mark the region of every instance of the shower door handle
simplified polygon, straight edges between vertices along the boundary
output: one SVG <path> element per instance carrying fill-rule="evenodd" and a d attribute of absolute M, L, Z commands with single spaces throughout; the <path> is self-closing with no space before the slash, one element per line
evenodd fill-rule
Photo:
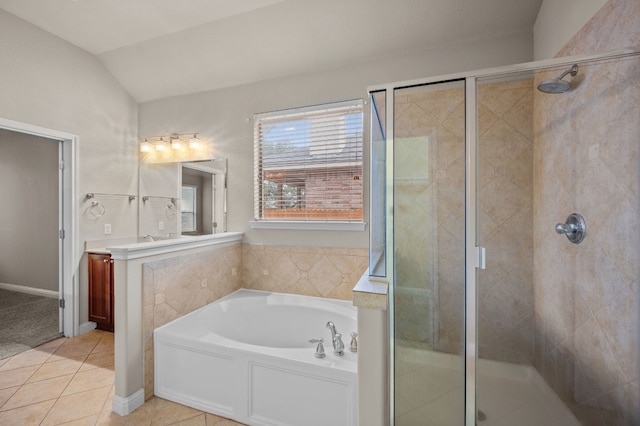
<path fill-rule="evenodd" d="M 486 270 L 486 252 L 485 247 L 480 246 L 476 246 L 476 268 L 484 270 L 485 268 Z"/>

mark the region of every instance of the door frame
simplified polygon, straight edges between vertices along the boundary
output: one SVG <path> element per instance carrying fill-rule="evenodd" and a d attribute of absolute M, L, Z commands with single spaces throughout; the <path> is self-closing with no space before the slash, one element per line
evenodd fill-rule
<path fill-rule="evenodd" d="M 59 249 L 59 298 L 64 301 L 64 308 L 60 308 L 60 330 L 65 336 L 70 337 L 78 335 L 79 329 L 79 284 L 78 277 L 75 273 L 77 240 L 78 236 L 76 213 L 77 174 L 77 152 L 78 136 L 73 134 L 0 117 L 0 128 L 20 133 L 32 135 L 60 142 L 59 153 L 59 182 L 58 186 L 59 206 L 59 228 L 61 235 Z"/>

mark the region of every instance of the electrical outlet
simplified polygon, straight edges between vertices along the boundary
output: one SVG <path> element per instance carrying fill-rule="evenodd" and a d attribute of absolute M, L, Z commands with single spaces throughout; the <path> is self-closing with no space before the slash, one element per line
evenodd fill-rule
<path fill-rule="evenodd" d="M 232 268 L 232 276 L 237 276 L 237 268 Z"/>
<path fill-rule="evenodd" d="M 110 235 L 112 232 L 111 224 L 104 224 L 104 234 L 106 235 Z"/>
<path fill-rule="evenodd" d="M 164 223 L 163 221 L 159 221 L 158 224 L 158 230 L 164 230 Z"/>
<path fill-rule="evenodd" d="M 263 270 L 263 274 L 264 276 L 268 276 L 269 274 L 269 269 L 265 268 Z"/>

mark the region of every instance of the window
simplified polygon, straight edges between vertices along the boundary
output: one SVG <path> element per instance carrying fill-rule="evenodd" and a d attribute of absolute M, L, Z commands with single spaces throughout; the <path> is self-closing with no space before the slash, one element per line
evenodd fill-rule
<path fill-rule="evenodd" d="M 182 232 L 197 232 L 196 222 L 197 224 L 196 209 L 197 202 L 196 195 L 197 186 L 186 185 L 182 185 L 181 208 L 181 220 Z"/>
<path fill-rule="evenodd" d="M 363 113 L 362 100 L 255 115 L 254 147 L 255 151 L 254 164 L 256 179 L 254 194 L 256 221 L 265 222 L 273 221 L 306 222 L 363 222 L 363 183 L 362 179 Z"/>

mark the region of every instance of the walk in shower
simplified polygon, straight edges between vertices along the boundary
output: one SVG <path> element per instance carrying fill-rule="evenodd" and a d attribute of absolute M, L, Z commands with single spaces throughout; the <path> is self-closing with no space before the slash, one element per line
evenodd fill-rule
<path fill-rule="evenodd" d="M 389 301 L 391 348 L 391 422 L 396 425 L 518 425 L 523 426 L 640 424 L 640 393 L 638 377 L 638 289 L 640 268 L 640 59 L 635 48 L 595 57 L 574 57 L 371 88 L 371 275 L 384 277 L 390 282 Z M 579 228 L 575 213 L 584 218 L 583 239 L 576 238 Z"/>

